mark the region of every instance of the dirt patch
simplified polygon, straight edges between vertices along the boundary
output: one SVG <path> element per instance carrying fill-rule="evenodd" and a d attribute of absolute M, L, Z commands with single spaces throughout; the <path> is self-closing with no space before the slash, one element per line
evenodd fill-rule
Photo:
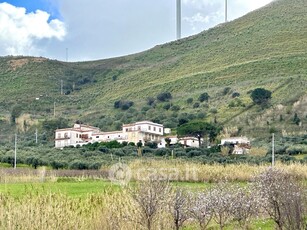
<path fill-rule="evenodd" d="M 47 60 L 48 59 L 44 58 L 38 57 L 40 58 L 21 58 L 15 59 L 8 61 L 8 63 L 11 68 L 11 69 L 16 70 L 16 69 L 21 67 L 30 62 L 34 62 L 38 63 L 43 62 Z"/>

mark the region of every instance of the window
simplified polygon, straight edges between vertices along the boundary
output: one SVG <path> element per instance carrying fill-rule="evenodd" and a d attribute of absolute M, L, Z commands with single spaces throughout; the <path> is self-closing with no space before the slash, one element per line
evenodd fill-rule
<path fill-rule="evenodd" d="M 107 136 L 108 139 L 111 137 Z"/>
<path fill-rule="evenodd" d="M 76 138 L 78 138 L 78 134 L 76 134 Z"/>
<path fill-rule="evenodd" d="M 64 133 L 64 137 L 67 138 L 68 138 L 68 133 Z"/>
<path fill-rule="evenodd" d="M 151 130 L 151 126 L 148 126 L 148 130 Z"/>
<path fill-rule="evenodd" d="M 99 138 L 99 136 L 96 136 L 96 138 Z"/>
<path fill-rule="evenodd" d="M 142 127 L 138 126 L 138 130 L 141 130 L 141 128 Z"/>
<path fill-rule="evenodd" d="M 153 131 L 156 131 L 156 127 L 155 128 L 154 126 Z"/>
<path fill-rule="evenodd" d="M 159 130 L 160 134 L 162 131 L 160 127 Z"/>
<path fill-rule="evenodd" d="M 128 128 L 126 128 L 126 132 L 128 132 Z"/>
<path fill-rule="evenodd" d="M 58 133 L 57 138 L 61 138 L 61 133 Z"/>
<path fill-rule="evenodd" d="M 119 134 L 118 137 L 121 137 Z"/>

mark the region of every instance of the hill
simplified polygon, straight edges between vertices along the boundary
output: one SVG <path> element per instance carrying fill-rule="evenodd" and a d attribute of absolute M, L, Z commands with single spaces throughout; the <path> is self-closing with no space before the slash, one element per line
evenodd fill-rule
<path fill-rule="evenodd" d="M 307 2 L 303 0 L 279 0 L 229 23 L 221 24 L 200 34 L 165 44 L 137 54 L 117 58 L 85 62 L 69 63 L 34 57 L 0 57 L 0 118 L 2 133 L 14 132 L 16 122 L 19 132 L 30 132 L 36 127 L 42 128 L 41 124 L 45 120 L 64 118 L 72 122 L 78 120 L 98 126 L 104 130 L 116 130 L 124 123 L 147 119 L 162 123 L 166 126 L 174 128 L 181 122 L 196 119 L 219 122 L 230 130 L 236 130 L 238 135 L 247 135 L 257 138 L 265 138 L 270 132 L 299 134 L 306 131 L 307 115 L 307 39 L 305 26 L 307 22 Z M 264 108 L 254 105 L 250 97 L 251 91 L 260 87 L 272 91 L 271 106 Z M 170 92 L 173 98 L 169 101 L 163 102 L 157 100 L 157 95 L 164 92 Z M 114 108 L 115 101 L 123 103 L 133 102 L 133 107 Z M 199 102 L 198 98 L 203 93 L 207 93 L 210 97 L 209 101 Z M 299 122 L 293 122 L 295 116 L 299 117 Z M 155 102 L 151 104 L 153 98 Z"/>

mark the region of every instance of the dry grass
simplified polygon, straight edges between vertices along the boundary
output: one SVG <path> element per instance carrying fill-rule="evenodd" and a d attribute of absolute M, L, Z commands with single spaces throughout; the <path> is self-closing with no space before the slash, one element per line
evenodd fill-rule
<path fill-rule="evenodd" d="M 271 165 L 262 165 L 234 164 L 220 165 L 222 164 L 205 165 L 200 163 L 188 162 L 180 160 L 169 160 L 165 161 L 155 160 L 136 160 L 129 164 L 132 174 L 132 179 L 138 181 L 143 180 L 154 174 L 159 174 L 172 181 L 195 182 L 216 182 L 224 180 L 231 181 L 243 181 L 241 182 L 251 181 L 255 175 L 261 173 Z M 282 169 L 300 179 L 307 180 L 307 165 L 303 164 L 287 164 L 277 163 L 276 168 Z"/>
<path fill-rule="evenodd" d="M 134 183 L 132 189 L 128 188 L 124 188 L 120 190 L 105 190 L 99 193 L 80 198 L 70 197 L 61 193 L 55 193 L 33 190 L 27 195 L 17 198 L 6 194 L 0 194 L 0 229 L 79 229 L 148 229 L 144 224 L 144 217 L 142 214 L 142 206 L 137 201 L 134 196 L 139 191 L 134 189 Z M 268 165 L 256 166 L 251 166 L 246 164 L 232 165 L 205 165 L 198 163 L 180 161 L 180 160 L 167 161 L 149 160 L 138 160 L 129 164 L 132 174 L 134 180 L 143 180 L 153 175 L 170 179 L 181 181 L 215 182 L 227 179 L 229 181 L 249 181 L 256 175 L 268 168 Z M 151 229 L 173 229 L 172 215 L 164 206 L 160 206 L 161 208 L 153 220 Z M 295 164 L 286 165 L 278 163 L 276 168 L 282 168 L 284 171 L 296 176 L 297 178 L 307 180 L 307 165 Z M 23 180 L 33 179 L 32 181 L 40 178 L 36 175 L 24 175 Z M 187 221 L 185 226 L 191 226 L 195 229 L 195 221 Z M 143 198 L 147 199 L 146 193 L 140 193 Z M 151 186 L 155 189 L 159 186 Z M 12 178 L 18 178 L 13 175 Z M 138 178 L 141 174 L 142 178 Z"/>

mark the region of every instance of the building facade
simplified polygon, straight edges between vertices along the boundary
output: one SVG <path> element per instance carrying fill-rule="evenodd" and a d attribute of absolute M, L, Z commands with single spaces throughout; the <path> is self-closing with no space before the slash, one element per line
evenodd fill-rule
<path fill-rule="evenodd" d="M 135 142 L 133 143 L 141 142 L 144 144 L 147 142 L 155 142 L 160 143 L 162 139 L 164 133 L 164 129 L 163 125 L 149 121 L 142 121 L 134 123 L 128 124 L 124 124 L 121 131 L 107 132 L 101 132 L 99 128 L 91 126 L 80 124 L 75 124 L 72 128 L 60 129 L 55 130 L 55 148 L 61 148 L 69 146 L 81 146 L 89 143 L 102 142 L 114 141 L 115 140 L 121 143 L 125 141 L 128 142 Z"/>

